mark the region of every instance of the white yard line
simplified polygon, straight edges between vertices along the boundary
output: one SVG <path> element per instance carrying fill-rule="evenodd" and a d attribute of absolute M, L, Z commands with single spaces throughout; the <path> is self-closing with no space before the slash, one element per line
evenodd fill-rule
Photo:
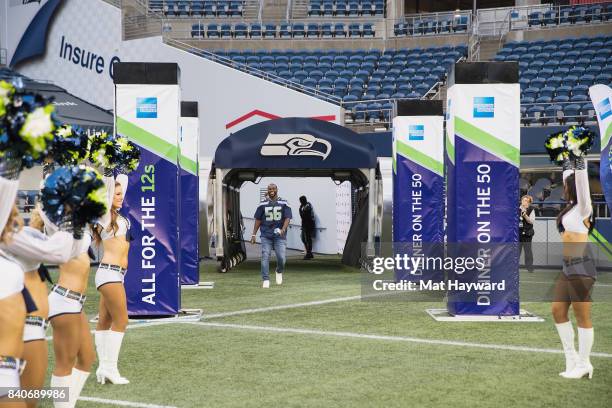
<path fill-rule="evenodd" d="M 94 397 L 79 396 L 79 400 L 83 401 L 100 403 L 103 404 L 107 404 L 117 406 L 135 407 L 142 408 L 176 408 L 176 407 L 137 402 L 118 400 L 106 399 Z"/>
<path fill-rule="evenodd" d="M 525 352 L 563 354 L 563 350 L 559 349 L 537 348 L 522 346 L 465 342 L 446 340 L 419 338 L 396 336 L 376 335 L 356 333 L 292 328 L 264 326 L 246 325 L 206 322 L 182 322 L 185 324 L 197 325 L 211 327 L 268 332 L 286 333 L 336 337 L 354 338 L 363 339 L 403 342 L 437 345 L 477 348 L 485 349 L 502 350 Z M 612 358 L 612 354 L 598 352 L 594 352 L 590 355 L 594 357 Z"/>
<path fill-rule="evenodd" d="M 299 303 L 256 308 L 245 309 L 227 312 L 208 314 L 204 314 L 202 317 L 203 320 L 246 314 L 258 313 L 271 311 L 304 307 L 313 306 L 346 301 L 359 300 L 364 296 L 358 295 L 356 296 L 344 297 L 322 300 Z"/>

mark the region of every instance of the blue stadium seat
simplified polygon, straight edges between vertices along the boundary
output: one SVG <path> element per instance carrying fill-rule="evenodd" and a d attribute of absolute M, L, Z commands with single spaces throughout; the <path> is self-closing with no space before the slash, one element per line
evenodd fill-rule
<path fill-rule="evenodd" d="M 208 24 L 207 31 L 207 37 L 210 38 L 219 38 L 220 36 L 219 26 L 215 23 L 210 23 L 212 24 Z"/>
<path fill-rule="evenodd" d="M 365 112 L 368 107 L 366 104 L 361 103 L 359 104 L 354 105 L 353 109 L 354 113 L 354 120 L 357 121 L 362 122 L 366 120 L 366 112 Z"/>
<path fill-rule="evenodd" d="M 544 116 L 544 114 L 545 108 L 541 105 L 535 105 L 528 108 L 527 108 L 525 121 L 528 123 L 533 122 L 540 119 L 540 117 Z"/>
<path fill-rule="evenodd" d="M 237 23 L 234 28 L 234 34 L 235 38 L 248 38 L 248 29 L 246 24 L 242 23 Z"/>
<path fill-rule="evenodd" d="M 309 72 L 309 78 L 310 78 L 318 82 L 320 80 L 324 77 L 324 73 L 320 70 L 316 69 Z"/>
<path fill-rule="evenodd" d="M 330 17 L 334 15 L 334 6 L 332 2 L 330 1 L 324 1 L 322 5 L 322 15 L 324 16 L 328 16 Z"/>
<path fill-rule="evenodd" d="M 309 23 L 307 26 L 307 38 L 316 38 L 320 36 L 320 28 L 318 24 L 314 23 Z"/>
<path fill-rule="evenodd" d="M 589 101 L 589 97 L 585 94 L 573 94 L 570 99 L 573 102 L 579 102 L 583 103 Z"/>
<path fill-rule="evenodd" d="M 294 38 L 304 38 L 306 34 L 306 31 L 304 23 L 294 23 L 292 29 L 292 33 Z"/>
<path fill-rule="evenodd" d="M 566 85 L 561 85 L 563 86 L 559 86 L 556 90 L 556 95 L 568 96 L 569 98 L 572 89 L 571 87 Z"/>
<path fill-rule="evenodd" d="M 549 118 L 553 121 L 557 120 L 559 116 L 559 112 L 563 112 L 563 108 L 562 105 L 556 104 L 550 104 L 552 105 L 548 105 L 545 109 L 545 116 Z"/>
<path fill-rule="evenodd" d="M 309 77 L 302 81 L 302 85 L 309 88 L 316 89 L 318 83 L 316 79 Z"/>
<path fill-rule="evenodd" d="M 562 95 L 558 95 L 553 98 L 554 102 L 561 102 L 561 103 L 565 102 L 569 102 L 569 97 Z M 535 101 L 538 102 L 538 100 Z"/>
<path fill-rule="evenodd" d="M 334 36 L 337 37 L 346 37 L 347 35 L 346 27 L 344 23 L 335 23 L 334 26 Z"/>
<path fill-rule="evenodd" d="M 544 26 L 552 25 L 556 25 L 559 23 L 559 19 L 555 10 L 547 10 L 543 15 L 541 22 Z"/>
<path fill-rule="evenodd" d="M 292 28 L 291 24 L 286 23 L 282 23 L 280 27 L 279 36 L 281 38 L 291 38 L 292 36 Z"/>
<path fill-rule="evenodd" d="M 567 7 L 561 7 L 560 10 L 560 23 L 562 24 L 566 24 L 570 23 L 570 16 L 573 8 L 565 6 Z"/>
<path fill-rule="evenodd" d="M 282 78 L 288 80 L 293 77 L 291 71 L 287 70 L 280 70 L 277 75 Z"/>
<path fill-rule="evenodd" d="M 192 24 L 191 33 L 191 37 L 194 38 L 204 38 L 205 36 L 205 29 L 204 25 L 200 23 L 195 23 L 197 24 Z"/>
<path fill-rule="evenodd" d="M 555 92 L 555 88 L 551 86 L 546 86 L 542 88 L 541 88 L 539 92 L 539 96 L 547 96 L 552 98 L 554 96 Z"/>
<path fill-rule="evenodd" d="M 405 22 L 402 22 L 394 24 L 394 35 L 397 36 L 406 36 L 407 34 L 407 27 Z"/>
<path fill-rule="evenodd" d="M 324 38 L 332 38 L 334 33 L 333 27 L 331 23 L 325 23 L 321 24 L 321 37 Z"/>
<path fill-rule="evenodd" d="M 311 0 L 311 1 L 308 7 L 308 16 L 313 16 L 311 15 L 317 16 L 321 15 L 321 4 L 319 1 L 315 0 Z"/>
<path fill-rule="evenodd" d="M 265 23 L 265 29 L 262 34 L 264 38 L 276 38 L 277 34 L 277 26 L 274 24 L 267 23 L 266 25 Z"/>
<path fill-rule="evenodd" d="M 588 95 L 588 93 L 589 85 L 581 84 L 574 86 L 572 90 L 572 96 L 581 95 Z"/>
<path fill-rule="evenodd" d="M 358 101 L 358 97 L 355 95 L 354 95 L 348 94 L 350 95 L 346 95 L 342 98 L 343 102 L 347 103 L 354 102 Z"/>
<path fill-rule="evenodd" d="M 190 9 L 190 14 L 194 16 L 202 16 L 204 13 L 204 5 L 203 1 L 197 1 L 193 0 L 191 4 Z"/>
<path fill-rule="evenodd" d="M 539 88 L 545 86 L 546 80 L 546 79 L 541 77 L 538 77 L 531 79 L 531 86 Z"/>
<path fill-rule="evenodd" d="M 533 12 L 528 15 L 528 23 L 529 27 L 531 27 L 535 25 L 540 26 L 543 24 L 542 17 L 542 13 L 537 11 Z"/>
<path fill-rule="evenodd" d="M 535 102 L 538 103 L 549 103 L 554 99 L 550 96 L 540 96 L 536 98 Z M 562 102 L 563 101 L 557 100 L 554 101 L 558 102 Z"/>
<path fill-rule="evenodd" d="M 533 97 L 527 97 L 523 96 L 521 99 L 521 103 L 526 104 L 531 104 L 535 103 L 535 98 Z"/>
<path fill-rule="evenodd" d="M 361 37 L 362 33 L 360 26 L 360 24 L 356 23 L 351 23 L 348 28 L 349 36 L 352 37 Z"/>
<path fill-rule="evenodd" d="M 556 76 L 551 76 L 546 79 L 546 86 L 549 87 L 554 87 L 554 88 L 558 87 L 562 84 L 563 80 L 563 78 L 555 75 Z"/>
<path fill-rule="evenodd" d="M 261 24 L 257 23 L 255 23 L 250 26 L 250 30 L 249 30 L 251 39 L 252 38 L 261 38 L 262 36 L 262 28 Z"/>
<path fill-rule="evenodd" d="M 375 36 L 375 32 L 373 24 L 369 23 L 364 23 L 363 26 L 363 37 L 373 37 Z"/>
<path fill-rule="evenodd" d="M 581 105 L 572 103 L 564 106 L 563 107 L 564 116 L 571 121 L 575 121 L 580 120 L 580 113 Z"/>
<path fill-rule="evenodd" d="M 231 1 L 229 5 L 229 9 L 227 14 L 230 16 L 241 16 L 243 11 L 243 7 L 241 2 Z"/>

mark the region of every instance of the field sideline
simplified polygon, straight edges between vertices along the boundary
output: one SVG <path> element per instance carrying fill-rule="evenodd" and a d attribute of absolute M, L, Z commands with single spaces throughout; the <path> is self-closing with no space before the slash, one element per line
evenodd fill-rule
<path fill-rule="evenodd" d="M 183 307 L 204 309 L 203 322 L 150 325 L 134 323 L 127 334 L 120 361 L 121 373 L 132 381 L 126 386 L 100 386 L 91 375 L 77 407 L 129 406 L 144 407 L 392 407 L 489 407 L 493 406 L 532 407 L 552 406 L 609 407 L 612 396 L 612 303 L 598 302 L 593 307 L 595 338 L 593 363 L 595 371 L 593 380 L 571 381 L 557 376 L 564 364 L 560 343 L 550 316 L 548 303 L 528 303 L 522 307 L 545 318 L 545 323 L 438 323 L 425 314 L 425 309 L 444 305 L 427 303 L 360 301 L 360 271 L 340 266 L 336 257 L 321 257 L 309 262 L 290 259 L 283 287 L 260 288 L 259 263 L 250 260 L 227 274 L 218 274 L 204 265 L 201 280 L 215 281 L 215 289 L 183 290 Z M 95 316 L 98 296 L 93 286 L 93 269 L 86 308 L 89 316 Z M 537 273 L 525 278 L 537 280 Z M 48 401 L 40 406 L 53 406 Z"/>

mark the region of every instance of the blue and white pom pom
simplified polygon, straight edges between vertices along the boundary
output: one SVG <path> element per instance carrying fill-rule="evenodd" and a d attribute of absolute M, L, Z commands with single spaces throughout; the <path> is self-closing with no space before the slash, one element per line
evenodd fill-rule
<path fill-rule="evenodd" d="M 566 147 L 571 159 L 585 157 L 592 146 L 594 142 L 594 134 L 588 128 L 581 126 L 571 126 L 564 134 Z"/>
<path fill-rule="evenodd" d="M 84 228 L 89 224 L 96 221 L 107 212 L 106 195 L 106 189 L 100 173 L 91 167 L 79 166 L 68 167 L 64 166 L 57 169 L 45 179 L 41 193 L 41 200 L 44 212 L 53 223 L 58 224 L 64 223 L 68 215 L 72 223 L 75 238 L 80 239 Z"/>

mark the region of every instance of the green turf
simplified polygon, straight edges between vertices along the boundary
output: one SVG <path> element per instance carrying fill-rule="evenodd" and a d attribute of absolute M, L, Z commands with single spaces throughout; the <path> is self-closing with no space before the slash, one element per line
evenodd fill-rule
<path fill-rule="evenodd" d="M 132 381 L 128 386 L 100 386 L 91 377 L 83 392 L 86 396 L 181 407 L 495 407 L 610 407 L 612 400 L 612 358 L 594 357 L 595 375 L 593 380 L 566 380 L 556 375 L 563 367 L 563 355 L 354 338 L 324 336 L 311 334 L 280 333 L 182 324 L 133 328 L 127 333 L 120 363 L 121 372 Z M 547 319 L 545 323 L 438 323 L 424 313 L 427 307 L 442 307 L 442 303 L 367 301 L 342 302 L 210 319 L 211 322 L 371 334 L 560 349 L 559 339 L 549 316 L 549 303 L 527 303 L 524 308 Z M 261 288 L 258 263 L 248 262 L 226 274 L 219 274 L 204 266 L 200 280 L 215 281 L 215 289 L 183 290 L 183 307 L 200 308 L 207 314 L 359 295 L 361 290 L 359 271 L 340 266 L 337 259 L 327 257 L 308 262 L 291 260 L 282 287 Z M 612 303 L 594 303 L 595 351 L 612 354 Z M 97 294 L 90 288 L 86 311 L 95 315 Z M 89 407 L 110 406 L 80 401 L 78 406 Z"/>

